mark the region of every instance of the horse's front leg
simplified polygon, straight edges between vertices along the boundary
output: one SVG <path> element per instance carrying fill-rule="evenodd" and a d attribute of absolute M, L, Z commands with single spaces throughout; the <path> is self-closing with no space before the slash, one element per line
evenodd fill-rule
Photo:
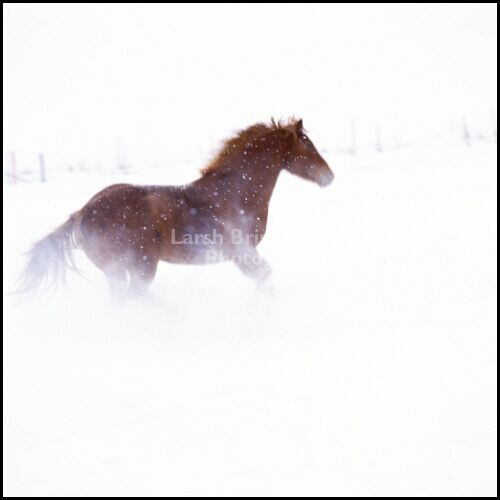
<path fill-rule="evenodd" d="M 253 246 L 234 256 L 234 261 L 238 268 L 247 276 L 256 281 L 259 287 L 263 286 L 265 283 L 266 287 L 269 283 L 272 272 L 271 268 L 265 260 L 257 251 Z"/>

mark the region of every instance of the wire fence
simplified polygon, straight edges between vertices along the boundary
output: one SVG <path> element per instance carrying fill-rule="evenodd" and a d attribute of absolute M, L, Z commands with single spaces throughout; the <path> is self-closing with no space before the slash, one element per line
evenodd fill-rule
<path fill-rule="evenodd" d="M 120 174 L 125 175 L 157 167 L 168 168 L 181 168 L 186 164 L 195 164 L 197 159 L 178 161 L 162 161 L 139 163 L 128 161 L 121 147 L 115 160 L 105 164 L 98 160 L 86 161 L 79 159 L 77 155 L 47 155 L 42 152 L 10 151 L 4 153 L 3 168 L 4 185 L 10 185 L 36 183 L 44 183 L 74 174 Z M 341 144 L 335 143 L 330 147 L 321 149 L 321 154 L 335 154 L 356 155 L 368 152 L 380 153 L 397 149 L 409 149 L 422 146 L 417 139 L 409 141 L 399 141 L 394 139 L 393 131 L 387 132 L 380 121 L 374 122 L 367 134 L 366 126 L 360 127 L 357 121 L 353 120 L 346 129 L 346 133 Z M 426 138 L 426 144 L 437 145 L 462 145 L 466 147 L 471 147 L 480 144 L 497 142 L 496 110 L 492 112 L 491 129 L 486 132 L 482 129 L 474 129 L 465 116 L 461 117 L 461 122 L 444 134 Z M 359 134 L 361 127 L 363 134 Z M 367 141 L 367 136 L 372 138 Z M 198 166 L 203 166 L 201 161 Z"/>

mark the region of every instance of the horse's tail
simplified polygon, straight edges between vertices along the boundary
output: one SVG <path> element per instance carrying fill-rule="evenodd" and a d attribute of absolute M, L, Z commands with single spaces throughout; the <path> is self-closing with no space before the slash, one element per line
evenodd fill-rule
<path fill-rule="evenodd" d="M 66 269 L 69 268 L 79 273 L 73 258 L 72 251 L 78 247 L 77 234 L 79 231 L 80 213 L 76 212 L 63 224 L 51 233 L 34 244 L 28 254 L 28 263 L 21 278 L 20 288 L 18 289 L 18 293 L 35 293 L 40 290 L 43 286 L 50 288 L 66 283 Z"/>

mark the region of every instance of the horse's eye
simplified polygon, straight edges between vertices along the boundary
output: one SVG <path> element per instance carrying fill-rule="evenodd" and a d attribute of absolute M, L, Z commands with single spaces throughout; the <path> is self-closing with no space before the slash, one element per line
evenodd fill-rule
<path fill-rule="evenodd" d="M 301 135 L 301 138 L 304 143 L 305 147 L 309 149 L 313 149 L 313 147 L 312 143 L 306 135 Z"/>

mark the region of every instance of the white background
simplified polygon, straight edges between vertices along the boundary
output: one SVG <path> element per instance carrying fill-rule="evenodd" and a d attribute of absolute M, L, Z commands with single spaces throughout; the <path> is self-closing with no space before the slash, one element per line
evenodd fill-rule
<path fill-rule="evenodd" d="M 202 160 L 231 131 L 271 117 L 301 116 L 323 146 L 333 148 L 350 146 L 351 122 L 356 120 L 360 145 L 373 145 L 375 122 L 380 122 L 385 142 L 406 145 L 439 136 L 457 135 L 464 115 L 476 132 L 490 133 L 497 94 L 496 6 L 335 6 L 153 6 L 5 6 L 4 11 L 4 121 L 5 125 L 4 150 L 24 150 L 54 154 L 68 153 L 72 160 L 115 162 L 117 140 L 126 146 L 130 161 L 138 167 L 167 160 Z"/>

